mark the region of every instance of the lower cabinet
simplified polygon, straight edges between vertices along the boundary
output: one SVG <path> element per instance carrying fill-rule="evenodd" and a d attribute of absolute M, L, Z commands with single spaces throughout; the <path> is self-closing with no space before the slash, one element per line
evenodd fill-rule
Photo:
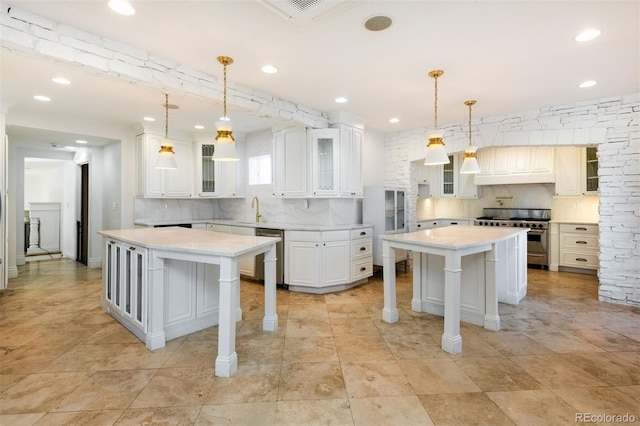
<path fill-rule="evenodd" d="M 113 240 L 105 240 L 105 254 L 106 264 L 103 269 L 104 295 L 104 307 L 106 311 L 119 317 L 127 323 L 129 329 L 133 332 L 138 331 L 145 334 L 147 330 L 147 260 L 147 249 Z"/>
<path fill-rule="evenodd" d="M 578 268 L 592 270 L 597 270 L 599 266 L 598 254 L 599 252 L 598 229 L 598 225 L 568 224 L 560 224 L 559 229 L 559 265 L 565 267 Z"/>
<path fill-rule="evenodd" d="M 321 293 L 347 288 L 352 284 L 356 284 L 372 275 L 372 228 L 368 228 L 360 230 L 321 231 L 288 231 L 285 238 L 286 248 L 286 256 L 288 268 L 286 280 L 291 290 L 305 291 Z"/>

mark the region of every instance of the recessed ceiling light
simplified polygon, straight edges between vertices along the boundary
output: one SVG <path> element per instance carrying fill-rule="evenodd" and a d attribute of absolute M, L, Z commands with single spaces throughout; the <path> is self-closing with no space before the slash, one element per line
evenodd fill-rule
<path fill-rule="evenodd" d="M 36 95 L 35 94 L 34 99 L 45 102 L 51 101 L 51 98 L 48 97 L 43 95 Z"/>
<path fill-rule="evenodd" d="M 337 103 L 345 103 L 347 102 L 347 98 L 345 97 L 338 97 L 333 100 Z"/>
<path fill-rule="evenodd" d="M 144 121 L 153 122 L 155 121 L 155 118 L 151 117 L 144 117 L 143 119 Z"/>
<path fill-rule="evenodd" d="M 130 16 L 135 14 L 135 10 L 128 1 L 124 0 L 109 0 L 108 5 L 113 11 L 121 15 Z"/>
<path fill-rule="evenodd" d="M 581 88 L 587 88 L 595 86 L 597 83 L 598 82 L 591 80 L 590 80 L 582 82 L 579 86 Z"/>
<path fill-rule="evenodd" d="M 89 143 L 85 140 L 76 140 L 75 142 L 79 144 L 86 144 Z"/>
<path fill-rule="evenodd" d="M 599 36 L 601 32 L 599 30 L 595 29 L 588 29 L 583 31 L 576 36 L 575 40 L 579 42 L 583 42 L 595 39 Z"/>
<path fill-rule="evenodd" d="M 381 31 L 386 29 L 391 26 L 393 21 L 390 17 L 382 15 L 378 15 L 369 18 L 365 21 L 364 25 L 367 30 L 372 31 Z"/>
<path fill-rule="evenodd" d="M 278 68 L 272 65 L 266 65 L 261 68 L 261 69 L 264 73 L 271 74 L 277 73 L 278 72 Z"/>
<path fill-rule="evenodd" d="M 63 77 L 55 77 L 51 79 L 54 82 L 63 85 L 69 85 L 71 82 L 67 79 Z"/>
<path fill-rule="evenodd" d="M 389 122 L 394 124 L 399 122 L 400 120 L 397 118 L 391 118 L 389 121 Z"/>
<path fill-rule="evenodd" d="M 206 128 L 202 125 L 195 125 L 194 128 L 200 130 Z"/>

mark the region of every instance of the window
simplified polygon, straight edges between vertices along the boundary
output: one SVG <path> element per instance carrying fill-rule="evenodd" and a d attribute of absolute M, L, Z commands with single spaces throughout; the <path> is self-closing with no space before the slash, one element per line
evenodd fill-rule
<path fill-rule="evenodd" d="M 253 185 L 272 184 L 272 170 L 271 155 L 262 155 L 259 156 L 248 157 L 248 184 Z"/>

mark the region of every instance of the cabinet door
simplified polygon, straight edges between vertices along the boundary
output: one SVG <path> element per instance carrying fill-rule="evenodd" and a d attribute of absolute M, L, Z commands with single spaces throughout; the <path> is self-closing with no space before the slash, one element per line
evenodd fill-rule
<path fill-rule="evenodd" d="M 597 147 L 587 147 L 582 149 L 581 163 L 583 171 L 582 176 L 582 180 L 584 185 L 583 190 L 583 195 L 598 195 L 599 185 L 598 168 Z"/>
<path fill-rule="evenodd" d="M 449 155 L 448 158 L 450 163 L 442 165 L 442 173 L 440 193 L 442 198 L 452 198 L 457 197 L 457 156 Z"/>
<path fill-rule="evenodd" d="M 122 256 L 122 246 L 114 240 L 108 240 L 105 247 L 106 263 L 104 296 L 107 303 L 113 307 L 118 311 L 120 310 L 121 302 L 122 264 L 121 266 Z"/>
<path fill-rule="evenodd" d="M 153 197 L 159 197 L 163 196 L 163 170 L 154 168 L 155 166 L 160 148 L 161 138 L 157 136 L 146 134 L 141 134 L 136 137 L 136 160 L 138 167 L 137 179 L 138 195 Z"/>
<path fill-rule="evenodd" d="M 146 333 L 147 301 L 147 250 L 141 247 L 125 245 L 122 253 L 124 258 L 123 263 L 123 290 L 122 295 L 123 299 L 122 310 L 123 314 L 131 320 L 137 327 Z"/>
<path fill-rule="evenodd" d="M 215 147 L 213 143 L 203 143 L 201 142 L 197 144 L 197 158 L 196 162 L 197 178 L 196 182 L 197 188 L 197 192 L 200 197 L 216 196 L 219 194 L 216 170 L 219 163 L 212 160 Z"/>
<path fill-rule="evenodd" d="M 457 190 L 458 198 L 465 199 L 478 199 L 478 188 L 474 182 L 475 178 L 475 174 L 460 174 L 460 168 L 462 167 L 464 152 L 458 156 L 457 161 L 458 161 L 456 169 L 458 174 L 456 174 L 458 181 Z"/>
<path fill-rule="evenodd" d="M 405 191 L 396 191 L 395 195 L 396 201 L 395 231 L 404 231 L 406 226 L 405 207 L 406 209 L 405 196 Z"/>
<path fill-rule="evenodd" d="M 362 176 L 362 152 L 363 136 L 364 132 L 360 129 L 350 126 L 340 125 L 340 195 L 345 196 L 360 196 L 363 194 Z"/>
<path fill-rule="evenodd" d="M 321 251 L 319 242 L 307 241 L 290 241 L 289 246 L 289 284 L 312 287 L 318 287 L 318 283 L 320 278 L 320 261 Z"/>
<path fill-rule="evenodd" d="M 562 196 L 577 196 L 581 194 L 580 175 L 581 168 L 580 163 L 581 159 L 580 148 L 567 146 L 568 147 L 557 147 L 555 150 L 555 173 L 556 177 L 555 188 L 555 195 Z"/>
<path fill-rule="evenodd" d="M 350 257 L 350 242 L 346 240 L 344 241 L 330 241 L 322 243 L 323 259 L 323 264 L 322 271 L 324 274 L 323 284 L 329 286 L 349 283 L 351 266 Z"/>
<path fill-rule="evenodd" d="M 193 320 L 196 318 L 196 294 L 195 263 L 186 261 L 171 259 L 165 259 L 164 286 L 165 320 L 165 327 Z"/>
<path fill-rule="evenodd" d="M 174 170 L 163 170 L 164 174 L 164 195 L 168 197 L 191 197 L 193 193 L 193 163 L 192 142 L 173 141 L 173 147 L 178 168 Z"/>
<path fill-rule="evenodd" d="M 502 148 L 498 149 L 491 149 L 492 157 L 491 163 L 492 165 L 492 174 L 497 175 L 503 175 L 512 173 L 511 157 L 513 154 L 509 148 Z"/>
<path fill-rule="evenodd" d="M 309 132 L 312 152 L 312 194 L 318 196 L 334 196 L 338 195 L 338 175 L 339 171 L 338 167 L 339 145 L 339 133 L 338 129 L 314 129 Z"/>
<path fill-rule="evenodd" d="M 511 172 L 515 174 L 526 174 L 531 172 L 531 147 L 513 147 L 506 149 L 506 153 L 509 157 L 508 161 L 510 162 L 511 168 Z"/>
<path fill-rule="evenodd" d="M 534 174 L 541 173 L 554 173 L 554 156 L 555 152 L 554 147 L 530 147 L 530 155 L 529 172 Z"/>
<path fill-rule="evenodd" d="M 274 133 L 274 166 L 273 170 L 274 176 L 274 196 L 281 197 L 298 197 L 307 195 L 307 148 L 306 129 L 302 128 L 295 128 L 278 131 Z"/>

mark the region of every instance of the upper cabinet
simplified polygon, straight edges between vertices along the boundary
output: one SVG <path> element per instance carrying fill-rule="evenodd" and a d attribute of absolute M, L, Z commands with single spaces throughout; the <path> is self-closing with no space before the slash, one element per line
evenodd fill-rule
<path fill-rule="evenodd" d="M 215 147 L 214 143 L 206 142 L 198 142 L 196 145 L 196 158 L 195 162 L 196 178 L 196 194 L 200 197 L 221 197 L 230 198 L 242 196 L 243 192 L 238 182 L 237 175 L 240 162 L 236 161 L 231 161 L 221 162 L 212 160 Z"/>
<path fill-rule="evenodd" d="M 155 166 L 159 153 L 162 137 L 149 134 L 141 134 L 136 137 L 136 145 L 135 149 L 137 166 L 136 183 L 136 195 L 152 198 L 180 198 L 193 197 L 193 180 L 192 165 L 193 161 L 192 144 L 188 142 L 173 140 L 173 147 L 178 168 L 174 170 L 156 169 Z"/>
<path fill-rule="evenodd" d="M 596 147 L 584 147 L 566 146 L 566 147 L 556 147 L 556 176 L 555 195 L 560 196 L 598 195 L 598 164 Z"/>
<path fill-rule="evenodd" d="M 521 184 L 530 183 L 555 183 L 554 147 L 526 146 L 528 147 L 500 147 L 484 148 L 478 151 L 478 156 L 481 172 L 475 175 L 474 181 L 475 185 Z"/>
<path fill-rule="evenodd" d="M 307 196 L 308 189 L 307 168 L 307 137 L 305 128 L 290 128 L 276 131 L 273 136 L 273 147 L 274 151 L 273 158 L 274 163 L 273 172 L 273 186 L 274 190 L 273 195 L 277 197 L 303 197 Z"/>
<path fill-rule="evenodd" d="M 444 165 L 430 166 L 420 165 L 418 173 L 419 196 L 424 198 L 428 197 L 435 198 L 451 198 L 474 199 L 478 198 L 478 189 L 474 182 L 474 174 L 461 174 L 460 170 L 463 160 L 463 153 L 449 155 L 449 163 Z M 424 189 L 428 187 L 428 194 Z"/>
<path fill-rule="evenodd" d="M 309 131 L 309 138 L 311 146 L 312 196 L 337 196 L 339 192 L 338 186 L 339 182 L 339 153 L 340 133 L 338 129 L 313 129 Z"/>
<path fill-rule="evenodd" d="M 361 197 L 363 193 L 362 182 L 362 158 L 363 130 L 349 125 L 338 124 L 333 128 L 317 129 L 291 128 L 275 131 L 273 140 L 274 154 L 273 181 L 274 189 L 273 196 L 281 197 Z"/>

